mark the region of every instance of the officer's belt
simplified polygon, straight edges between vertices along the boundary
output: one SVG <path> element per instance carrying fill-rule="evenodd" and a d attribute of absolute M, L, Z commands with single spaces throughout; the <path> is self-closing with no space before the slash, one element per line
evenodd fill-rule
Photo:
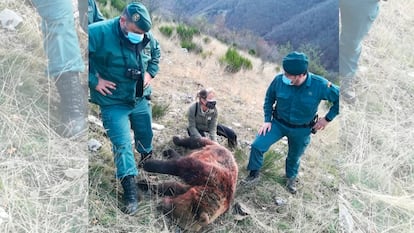
<path fill-rule="evenodd" d="M 292 124 L 277 116 L 275 118 L 277 121 L 290 128 L 309 128 L 313 127 L 315 123 L 314 122 L 313 120 L 310 122 L 306 124 L 302 124 L 298 125 L 296 124 Z"/>

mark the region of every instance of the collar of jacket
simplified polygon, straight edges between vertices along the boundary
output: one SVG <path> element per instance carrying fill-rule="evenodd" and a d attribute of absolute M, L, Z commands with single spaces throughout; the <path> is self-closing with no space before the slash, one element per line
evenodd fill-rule
<path fill-rule="evenodd" d="M 312 78 L 311 77 L 312 73 L 308 72 L 307 71 L 307 76 L 305 81 L 306 83 L 304 84 L 308 87 L 311 86 L 311 82 Z"/>

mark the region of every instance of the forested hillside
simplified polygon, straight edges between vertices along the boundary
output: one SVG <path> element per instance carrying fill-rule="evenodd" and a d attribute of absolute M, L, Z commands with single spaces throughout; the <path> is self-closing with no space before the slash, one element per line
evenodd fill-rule
<path fill-rule="evenodd" d="M 208 0 L 204 1 L 192 0 L 168 0 L 160 2 L 148 1 L 154 12 L 163 12 L 160 15 L 168 16 L 195 24 L 208 23 L 215 26 L 214 28 L 208 27 L 207 33 L 211 34 L 219 38 L 230 38 L 228 34 L 232 34 L 230 41 L 249 49 L 258 49 L 257 41 L 261 39 L 272 47 L 273 54 L 267 54 L 261 57 L 274 58 L 281 58 L 274 51 L 276 46 L 282 47 L 290 45 L 294 49 L 298 49 L 305 46 L 319 51 L 322 63 L 330 72 L 338 70 L 338 4 L 336 0 L 301 0 L 283 1 L 263 0 L 259 1 L 241 0 Z M 231 32 L 224 30 L 229 28 Z"/>

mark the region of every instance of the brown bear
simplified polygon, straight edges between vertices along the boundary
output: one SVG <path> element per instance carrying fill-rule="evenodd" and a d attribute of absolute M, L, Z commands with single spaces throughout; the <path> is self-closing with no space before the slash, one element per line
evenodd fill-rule
<path fill-rule="evenodd" d="M 168 157 L 168 160 L 159 160 L 151 159 L 145 162 L 143 166 L 145 171 L 172 175 L 180 177 L 184 183 L 176 181 L 165 182 L 160 184 L 149 184 L 151 189 L 161 195 L 164 195 L 161 206 L 164 212 L 176 220 L 179 226 L 187 230 L 198 231 L 203 227 L 211 223 L 218 217 L 228 210 L 233 199 L 235 193 L 238 174 L 238 167 L 232 153 L 226 148 L 206 138 L 185 138 L 173 137 L 174 144 L 191 149 L 199 149 L 192 152 L 186 156 L 181 156 L 172 149 L 164 151 L 164 156 Z"/>

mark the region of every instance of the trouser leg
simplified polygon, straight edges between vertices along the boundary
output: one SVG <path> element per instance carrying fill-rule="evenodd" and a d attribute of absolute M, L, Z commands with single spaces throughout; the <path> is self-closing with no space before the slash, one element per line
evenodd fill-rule
<path fill-rule="evenodd" d="M 221 124 L 218 124 L 217 127 L 217 135 L 222 136 L 227 138 L 228 140 L 229 147 L 233 148 L 237 146 L 237 136 L 235 132 L 231 129 Z"/>
<path fill-rule="evenodd" d="M 72 1 L 64 0 L 58 0 L 54 1 L 46 0 L 32 0 L 42 19 L 42 29 L 44 40 L 44 49 L 48 58 L 48 74 L 52 77 L 57 77 L 63 73 L 71 71 L 74 72 L 83 72 L 85 67 L 83 62 L 74 20 Z"/>
<path fill-rule="evenodd" d="M 153 149 L 152 145 L 153 133 L 151 125 L 152 123 L 152 118 L 151 107 L 149 102 L 146 98 L 141 98 L 137 103 L 130 116 L 132 130 L 134 131 L 134 137 L 136 150 L 143 155 L 147 155 L 151 153 Z"/>
<path fill-rule="evenodd" d="M 264 159 L 263 156 L 265 152 L 267 152 L 271 145 L 282 138 L 284 135 L 284 130 L 282 126 L 278 123 L 274 121 L 273 120 L 271 130 L 264 135 L 257 135 L 254 141 L 251 146 L 251 150 L 248 164 L 247 169 L 251 171 L 255 171 L 260 170 L 263 164 Z"/>
<path fill-rule="evenodd" d="M 300 164 L 300 160 L 306 148 L 310 142 L 310 134 L 311 129 L 307 128 L 299 128 L 295 129 L 291 129 L 287 135 L 288 141 L 288 154 L 286 160 L 285 169 L 287 178 L 296 178 Z"/>
<path fill-rule="evenodd" d="M 341 18 L 341 27 L 339 49 L 339 55 L 340 75 L 344 78 L 352 78 L 356 72 L 358 66 L 358 62 L 361 52 L 361 42 L 371 27 L 373 22 L 378 15 L 379 5 L 378 0 L 366 0 L 362 1 L 356 0 L 341 0 L 339 3 Z"/>
<path fill-rule="evenodd" d="M 108 136 L 112 144 L 114 156 L 114 160 L 116 168 L 116 177 L 120 179 L 124 177 L 129 175 L 136 176 L 138 172 L 133 152 L 131 136 L 130 131 L 131 128 L 129 120 L 129 115 L 132 110 L 132 108 L 128 106 L 120 105 L 116 105 L 114 106 L 107 106 L 101 107 L 102 121 Z"/>

